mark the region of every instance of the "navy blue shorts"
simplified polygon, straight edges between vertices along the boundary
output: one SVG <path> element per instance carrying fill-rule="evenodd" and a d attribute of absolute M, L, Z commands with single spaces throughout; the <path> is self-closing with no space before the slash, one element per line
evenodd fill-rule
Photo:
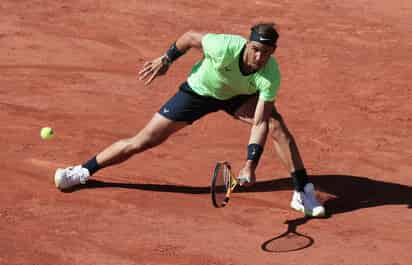
<path fill-rule="evenodd" d="M 249 99 L 256 96 L 258 94 L 236 96 L 227 100 L 220 100 L 210 97 L 199 95 L 191 89 L 187 82 L 184 82 L 180 87 L 179 91 L 162 106 L 158 113 L 167 118 L 174 121 L 182 121 L 191 124 L 207 114 L 221 110 L 233 116 L 238 108 Z"/>

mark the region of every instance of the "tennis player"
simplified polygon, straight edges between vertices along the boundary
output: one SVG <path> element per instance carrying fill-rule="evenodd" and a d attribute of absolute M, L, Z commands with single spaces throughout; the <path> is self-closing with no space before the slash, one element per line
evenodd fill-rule
<path fill-rule="evenodd" d="M 277 62 L 273 56 L 276 49 L 279 35 L 273 23 L 262 23 L 253 26 L 248 40 L 241 36 L 235 35 L 205 33 L 190 31 L 178 38 L 162 56 L 144 64 L 138 76 L 147 86 L 157 77 L 165 74 L 173 63 L 192 48 L 200 49 L 203 53 L 203 58 L 194 65 L 186 81 L 182 83 L 178 92 L 165 103 L 142 130 L 132 137 L 115 142 L 83 164 L 62 169 L 57 169 L 55 175 L 55 186 L 62 190 L 86 183 L 89 177 L 101 169 L 125 161 L 134 155 L 159 145 L 174 133 L 210 113 L 222 110 L 236 119 L 251 124 L 251 130 L 244 165 L 239 174 L 240 183 L 246 186 L 254 185 L 256 178 L 255 172 L 264 149 L 266 139 L 269 133 L 280 159 L 290 172 L 294 186 L 291 207 L 310 216 L 323 216 L 326 211 L 316 198 L 314 187 L 310 182 L 296 144 L 284 121 L 274 105 L 280 82 L 280 75 Z"/>

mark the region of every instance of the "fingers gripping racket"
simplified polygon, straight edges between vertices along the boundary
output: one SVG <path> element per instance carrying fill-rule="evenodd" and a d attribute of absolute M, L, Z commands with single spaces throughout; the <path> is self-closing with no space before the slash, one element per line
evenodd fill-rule
<path fill-rule="evenodd" d="M 211 193 L 213 205 L 217 208 L 225 207 L 229 201 L 230 196 L 239 182 L 234 176 L 231 169 L 229 162 L 225 161 L 223 162 L 218 162 L 215 167 L 212 178 L 211 189 Z"/>

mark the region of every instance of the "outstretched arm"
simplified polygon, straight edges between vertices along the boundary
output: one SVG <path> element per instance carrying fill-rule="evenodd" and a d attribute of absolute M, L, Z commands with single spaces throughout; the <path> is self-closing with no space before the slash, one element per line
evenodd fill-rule
<path fill-rule="evenodd" d="M 249 140 L 249 144 L 257 144 L 264 147 L 269 128 L 269 122 L 273 108 L 273 103 L 271 100 L 270 102 L 259 99 L 257 103 L 254 115 L 254 121 L 252 125 L 250 138 Z"/>
<path fill-rule="evenodd" d="M 184 53 L 191 48 L 196 48 L 201 49 L 202 47 L 202 42 L 201 42 L 205 34 L 206 33 L 197 32 L 193 31 L 189 31 L 185 33 L 176 41 L 176 45 L 178 49 L 178 50 Z"/>
<path fill-rule="evenodd" d="M 185 53 L 191 48 L 196 48 L 201 49 L 202 45 L 201 41 L 205 33 L 203 33 L 192 31 L 188 31 L 181 36 L 177 40 L 169 49 L 165 54 L 153 60 L 144 63 L 142 70 L 139 73 L 139 80 L 146 80 L 144 85 L 148 85 L 158 76 L 166 74 L 169 67 L 175 60 Z"/>
<path fill-rule="evenodd" d="M 251 132 L 249 140 L 248 149 L 247 160 L 244 167 L 242 169 L 239 174 L 239 178 L 242 185 L 249 186 L 254 184 L 256 178 L 255 171 L 256 169 L 265 144 L 269 129 L 269 122 L 273 108 L 273 102 L 269 102 L 259 99 L 256 106 Z"/>

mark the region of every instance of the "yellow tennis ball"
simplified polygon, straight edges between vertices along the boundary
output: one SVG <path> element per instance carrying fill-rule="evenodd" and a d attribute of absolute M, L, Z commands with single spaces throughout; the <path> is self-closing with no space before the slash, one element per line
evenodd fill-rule
<path fill-rule="evenodd" d="M 54 133 L 53 129 L 50 127 L 43 127 L 40 132 L 40 135 L 43 140 L 47 140 L 52 138 Z"/>

